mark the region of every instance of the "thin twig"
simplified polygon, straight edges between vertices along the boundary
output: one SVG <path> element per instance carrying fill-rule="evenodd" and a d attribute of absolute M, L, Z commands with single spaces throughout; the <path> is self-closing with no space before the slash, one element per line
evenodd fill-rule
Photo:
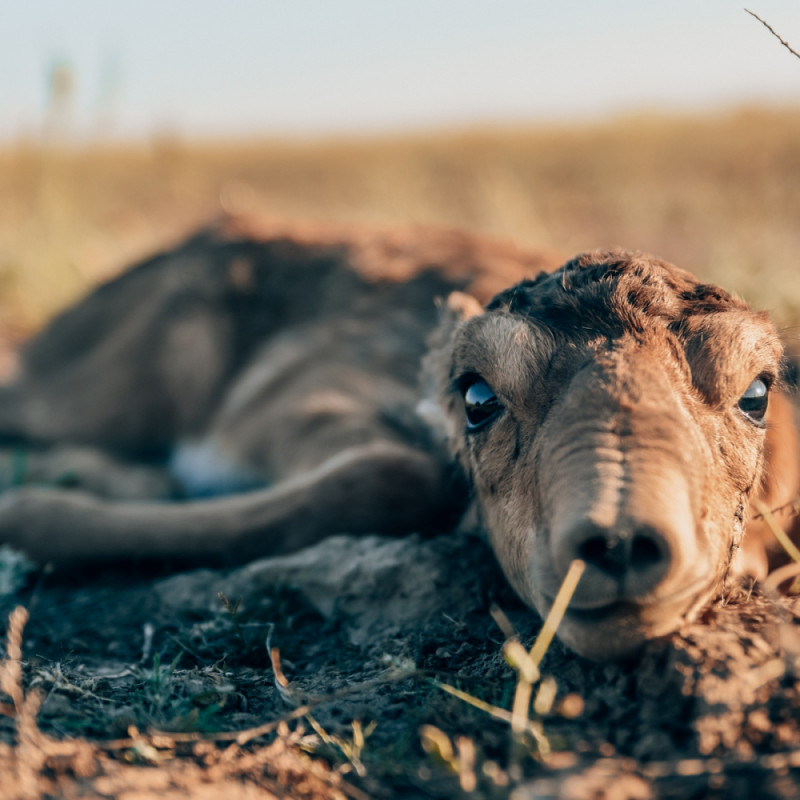
<path fill-rule="evenodd" d="M 800 574 L 800 563 L 793 561 L 772 571 L 763 582 L 762 586 L 767 593 L 777 596 L 780 585 L 791 578 L 797 578 Z"/>
<path fill-rule="evenodd" d="M 783 46 L 789 50 L 792 54 L 798 58 L 800 58 L 800 54 L 791 47 L 788 42 L 781 37 L 768 23 L 753 12 L 746 8 L 744 10 L 765 26 L 779 41 Z"/>
<path fill-rule="evenodd" d="M 800 563 L 800 552 L 782 528 L 778 525 L 768 507 L 761 501 L 756 500 L 754 504 L 756 508 L 775 537 L 787 553 L 795 562 Z"/>
<path fill-rule="evenodd" d="M 546 652 L 566 611 L 568 605 L 575 591 L 586 566 L 582 560 L 577 559 L 572 561 L 565 577 L 558 591 L 540 632 L 529 654 L 534 663 L 538 667 Z"/>
<path fill-rule="evenodd" d="M 770 513 L 774 515 L 778 514 L 790 509 L 795 513 L 800 513 L 800 494 L 792 500 L 780 506 L 770 509 Z M 753 516 L 754 520 L 763 518 L 763 514 L 759 513 Z"/>

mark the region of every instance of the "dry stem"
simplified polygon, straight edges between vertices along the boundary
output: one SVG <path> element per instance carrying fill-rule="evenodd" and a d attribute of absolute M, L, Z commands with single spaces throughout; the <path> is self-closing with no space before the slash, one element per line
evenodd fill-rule
<path fill-rule="evenodd" d="M 765 26 L 779 41 L 787 49 L 796 57 L 800 58 L 800 54 L 791 47 L 788 42 L 781 37 L 768 23 L 753 12 L 745 8 L 744 10 Z"/>

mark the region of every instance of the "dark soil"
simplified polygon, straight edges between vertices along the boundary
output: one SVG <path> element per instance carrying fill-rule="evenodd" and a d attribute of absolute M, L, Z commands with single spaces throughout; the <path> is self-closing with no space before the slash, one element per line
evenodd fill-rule
<path fill-rule="evenodd" d="M 503 610 L 527 646 L 533 642 L 541 622 L 512 595 L 481 540 L 334 538 L 302 553 L 260 562 L 232 572 L 202 570 L 165 576 L 136 570 L 77 576 L 33 575 L 27 587 L 0 600 L 3 617 L 21 603 L 31 612 L 23 643 L 24 684 L 44 697 L 37 724 L 46 739 L 98 742 L 84 768 L 75 759 L 49 757 L 40 769 L 39 796 L 202 797 L 202 787 L 226 797 L 303 797 L 452 798 L 475 786 L 470 796 L 526 798 L 790 798 L 800 796 L 800 685 L 797 674 L 800 652 L 800 601 L 739 590 L 671 639 L 653 643 L 635 662 L 598 664 L 572 656 L 555 641 L 542 663 L 543 674 L 555 677 L 558 692 L 552 710 L 541 718 L 545 740 L 514 740 L 507 724 L 441 689 L 445 683 L 494 706 L 510 709 L 517 678 L 503 656 L 504 635 L 489 612 L 493 603 Z M 13 768 L 25 743 L 6 704 L 8 716 L 0 716 L 0 739 L 17 749 L 0 751 L 0 771 Z M 315 756 L 302 769 L 326 769 L 316 795 L 291 768 L 276 767 L 288 750 Z M 293 715 L 281 734 L 251 732 L 232 745 L 235 734 Z M 145 793 L 156 773 L 167 781 L 152 795 Z M 359 730 L 370 734 L 359 748 Z"/>

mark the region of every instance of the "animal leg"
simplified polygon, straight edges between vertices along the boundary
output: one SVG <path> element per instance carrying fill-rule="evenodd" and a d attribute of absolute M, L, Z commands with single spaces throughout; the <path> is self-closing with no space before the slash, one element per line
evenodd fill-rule
<path fill-rule="evenodd" d="M 61 565 L 133 558 L 165 558 L 204 563 L 243 562 L 257 557 L 294 551 L 335 533 L 403 533 L 451 524 L 460 509 L 461 493 L 435 456 L 403 445 L 380 441 L 346 450 L 322 463 L 319 467 L 267 489 L 210 500 L 187 503 L 111 503 L 84 493 L 50 489 L 22 488 L 0 496 L 0 543 L 7 543 L 27 552 L 33 560 Z"/>

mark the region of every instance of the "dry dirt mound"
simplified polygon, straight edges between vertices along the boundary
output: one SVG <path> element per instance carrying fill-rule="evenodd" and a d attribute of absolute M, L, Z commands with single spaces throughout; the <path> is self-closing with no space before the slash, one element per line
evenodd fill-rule
<path fill-rule="evenodd" d="M 595 664 L 572 656 L 554 642 L 542 662 L 542 674 L 555 678 L 556 698 L 547 703 L 549 680 L 543 681 L 527 735 L 516 741 L 498 709 L 509 709 L 518 677 L 503 657 L 503 634 L 489 611 L 495 602 L 529 646 L 542 623 L 508 591 L 485 544 L 475 539 L 394 539 L 337 537 L 294 555 L 264 560 L 231 572 L 203 570 L 169 576 L 106 574 L 67 579 L 44 575 L 0 603 L 4 615 L 20 603 L 31 611 L 22 646 L 22 678 L 29 705 L 19 696 L 6 698 L 0 721 L 0 772 L 4 777 L 4 797 L 273 797 L 289 791 L 292 797 L 449 797 L 578 798 L 796 797 L 800 791 L 800 707 L 798 670 L 800 602 L 740 591 L 670 640 L 654 643 L 635 664 Z M 8 638 L 4 690 L 13 689 L 14 635 Z"/>

